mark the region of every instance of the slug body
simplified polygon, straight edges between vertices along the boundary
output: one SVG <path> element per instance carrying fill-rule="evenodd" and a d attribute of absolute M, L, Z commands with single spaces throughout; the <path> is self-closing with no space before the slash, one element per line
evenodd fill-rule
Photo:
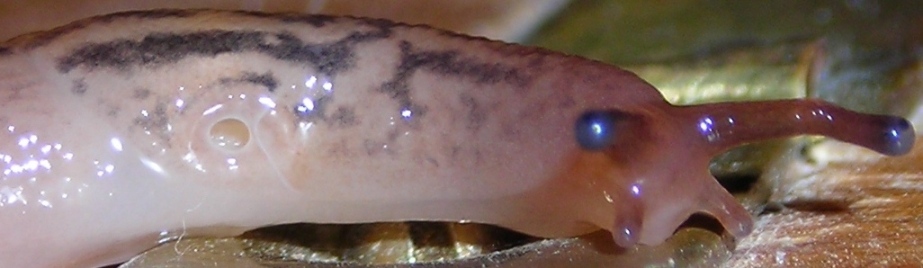
<path fill-rule="evenodd" d="M 0 221 L 0 262 L 12 267 L 91 266 L 123 261 L 163 240 L 185 235 L 231 235 L 263 225 L 297 222 L 342 223 L 419 220 L 484 222 L 544 237 L 572 236 L 606 228 L 621 246 L 661 243 L 693 212 L 713 214 L 735 237 L 751 232 L 751 217 L 707 172 L 710 157 L 744 142 L 803 134 L 828 135 L 888 154 L 907 153 L 915 137 L 911 126 L 901 118 L 856 114 L 819 101 L 801 100 L 675 107 L 665 102 L 657 90 L 629 72 L 601 63 L 546 51 L 379 20 L 319 16 L 273 15 L 238 12 L 164 10 L 115 14 L 84 20 L 47 32 L 16 38 L 0 46 Z"/>

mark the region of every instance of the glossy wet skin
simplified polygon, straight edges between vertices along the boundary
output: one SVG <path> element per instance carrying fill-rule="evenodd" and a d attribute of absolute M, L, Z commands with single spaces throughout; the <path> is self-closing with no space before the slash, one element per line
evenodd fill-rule
<path fill-rule="evenodd" d="M 708 174 L 707 165 L 713 155 L 741 143 L 802 134 L 824 134 L 892 155 L 906 153 L 912 145 L 913 129 L 905 120 L 893 117 L 860 115 L 817 101 L 785 101 L 676 107 L 667 104 L 655 89 L 629 72 L 605 64 L 538 49 L 506 44 L 376 20 L 208 11 L 153 11 L 97 17 L 41 34 L 14 39 L 0 49 L 0 150 L 4 172 L 0 185 L 0 225 L 11 231 L 0 234 L 1 241 L 30 241 L 0 244 L 0 260 L 19 266 L 96 265 L 120 261 L 165 239 L 182 235 L 228 235 L 264 225 L 292 222 L 342 223 L 415 220 L 483 222 L 545 237 L 575 236 L 603 228 L 622 246 L 661 243 L 693 212 L 713 214 L 735 237 L 748 234 L 753 222 L 740 205 Z"/>

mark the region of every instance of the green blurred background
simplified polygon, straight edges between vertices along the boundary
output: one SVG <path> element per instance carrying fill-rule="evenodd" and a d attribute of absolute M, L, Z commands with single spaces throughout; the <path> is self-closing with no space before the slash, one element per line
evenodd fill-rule
<path fill-rule="evenodd" d="M 578 0 L 572 2 L 562 13 L 548 22 L 527 43 L 619 65 L 635 72 L 661 90 L 668 101 L 677 104 L 689 104 L 729 101 L 814 97 L 834 102 L 854 110 L 907 116 L 917 109 L 921 95 L 921 59 L 923 55 L 923 1 L 823 0 L 812 1 L 794 0 L 760 1 L 711 0 L 666 0 L 644 1 Z M 759 176 L 764 166 L 791 144 L 767 143 L 731 151 L 712 164 L 712 171 L 719 177 Z"/>

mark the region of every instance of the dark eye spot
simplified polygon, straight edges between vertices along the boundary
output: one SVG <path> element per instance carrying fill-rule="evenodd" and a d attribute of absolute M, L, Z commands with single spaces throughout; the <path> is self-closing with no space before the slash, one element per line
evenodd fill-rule
<path fill-rule="evenodd" d="M 880 152 L 890 155 L 901 155 L 910 151 L 914 144 L 915 134 L 913 127 L 908 121 L 902 118 L 893 117 L 889 117 L 885 121 L 886 123 L 884 139 L 885 148 Z"/>
<path fill-rule="evenodd" d="M 595 151 L 604 149 L 614 143 L 616 135 L 617 116 L 610 112 L 598 111 L 591 111 L 585 113 L 577 119 L 575 126 L 575 134 L 577 141 L 582 148 Z"/>

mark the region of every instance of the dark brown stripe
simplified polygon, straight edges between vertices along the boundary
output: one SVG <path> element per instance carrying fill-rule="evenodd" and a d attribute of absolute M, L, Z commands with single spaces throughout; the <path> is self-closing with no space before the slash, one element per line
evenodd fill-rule
<path fill-rule="evenodd" d="M 393 78 L 382 85 L 379 90 L 398 102 L 399 107 L 410 110 L 415 118 L 425 115 L 427 108 L 413 102 L 410 93 L 411 89 L 407 82 L 416 71 L 423 71 L 451 77 L 460 77 L 471 79 L 478 84 L 493 84 L 504 82 L 524 88 L 530 79 L 514 67 L 498 63 L 491 63 L 479 62 L 462 56 L 462 52 L 455 50 L 437 50 L 430 51 L 415 49 L 410 42 L 402 41 L 400 45 L 401 53 L 401 61 L 397 72 Z"/>
<path fill-rule="evenodd" d="M 356 44 L 390 37 L 391 29 L 382 27 L 379 31 L 365 32 L 354 32 L 341 40 L 329 43 L 315 44 L 306 44 L 290 33 L 273 33 L 253 31 L 235 31 L 213 30 L 190 33 L 152 33 L 139 41 L 126 39 L 115 40 L 103 43 L 95 43 L 82 46 L 69 55 L 59 59 L 57 63 L 58 70 L 65 73 L 79 67 L 91 69 L 103 68 L 124 69 L 135 66 L 154 67 L 175 62 L 189 56 L 212 57 L 226 53 L 257 52 L 265 54 L 282 61 L 311 64 L 324 74 L 331 75 L 350 68 L 355 64 L 354 48 Z M 267 41 L 271 36 L 274 42 Z"/>
<path fill-rule="evenodd" d="M 54 41 L 61 36 L 87 27 L 94 24 L 103 24 L 112 23 L 119 20 L 132 19 L 152 19 L 185 18 L 203 14 L 225 14 L 246 16 L 276 20 L 281 22 L 292 23 L 305 23 L 317 27 L 321 27 L 337 19 L 337 17 L 324 15 L 309 15 L 293 13 L 267 13 L 248 11 L 223 11 L 199 9 L 186 10 L 176 9 L 159 9 L 157 10 L 131 11 L 121 12 L 87 18 L 73 22 L 63 26 L 46 31 L 27 34 L 11 39 L 10 42 L 17 43 L 21 43 L 23 48 L 30 49 L 43 46 Z M 369 23 L 380 23 L 370 19 Z"/>

